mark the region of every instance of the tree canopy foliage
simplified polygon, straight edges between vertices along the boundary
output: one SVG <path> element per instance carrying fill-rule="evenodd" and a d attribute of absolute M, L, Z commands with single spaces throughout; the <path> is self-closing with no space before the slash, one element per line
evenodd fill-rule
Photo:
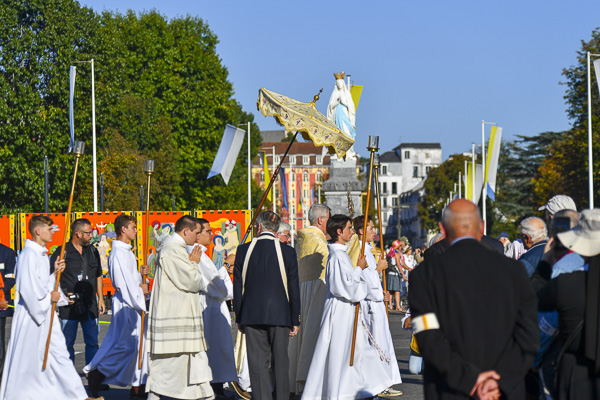
<path fill-rule="evenodd" d="M 122 14 L 105 11 L 100 15 L 72 0 L 5 1 L 0 11 L 0 191 L 0 207 L 3 212 L 40 211 L 43 207 L 43 159 L 46 154 L 50 162 L 50 211 L 62 211 L 66 208 L 74 160 L 67 152 L 69 140 L 68 104 L 69 96 L 69 65 L 77 65 L 75 100 L 75 139 L 86 141 L 86 153 L 81 160 L 74 209 L 82 211 L 92 210 L 92 148 L 91 69 L 89 63 L 72 63 L 94 59 L 98 172 L 105 175 L 106 209 L 137 209 L 139 204 L 139 186 L 147 183 L 141 167 L 145 159 L 154 158 L 156 168 L 151 187 L 151 209 L 170 209 L 173 194 L 179 209 L 210 208 L 246 208 L 246 173 L 247 145 L 245 140 L 228 186 L 218 177 L 206 179 L 221 140 L 225 124 L 239 125 L 253 122 L 253 115 L 244 111 L 234 97 L 233 85 L 228 80 L 228 72 L 217 53 L 218 38 L 202 19 L 190 16 L 167 19 L 154 10 L 137 14 L 132 11 Z M 251 151 L 253 156 L 257 154 L 261 139 L 258 126 L 252 124 Z M 254 183 L 255 203 L 260 193 Z"/>

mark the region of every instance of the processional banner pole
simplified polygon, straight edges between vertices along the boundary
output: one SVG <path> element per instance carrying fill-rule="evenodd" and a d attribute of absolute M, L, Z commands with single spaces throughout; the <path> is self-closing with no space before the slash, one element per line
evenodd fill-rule
<path fill-rule="evenodd" d="M 145 229 L 146 235 L 144 235 L 143 248 L 144 246 L 144 258 L 146 258 L 148 254 L 150 225 L 149 223 L 150 201 L 150 192 L 151 176 L 154 171 L 154 160 L 148 160 L 145 161 L 144 171 L 147 176 L 147 197 L 145 221 Z M 141 318 L 141 332 L 140 339 L 139 352 L 138 369 L 142 369 L 143 351 L 145 320 L 145 313 L 146 312 L 142 311 Z M 142 274 L 142 284 L 145 284 L 147 279 L 147 275 Z"/>
<path fill-rule="evenodd" d="M 75 141 L 73 147 L 73 152 L 76 157 L 73 177 L 67 212 L 65 216 L 65 230 L 60 253 L 59 260 L 63 260 L 65 253 L 66 243 L 68 239 L 67 233 L 70 223 L 71 213 L 78 167 L 80 157 L 84 154 L 85 142 L 81 141 Z M 51 336 L 53 324 L 53 319 L 56 308 L 56 303 L 53 302 L 51 310 L 49 330 L 45 350 L 42 369 L 44 371 L 46 367 Z M 54 291 L 58 291 L 61 277 L 62 271 L 56 273 L 56 279 Z"/>
<path fill-rule="evenodd" d="M 366 240 L 366 234 L 368 222 L 370 202 L 370 198 L 372 189 L 373 168 L 375 152 L 379 149 L 378 146 L 379 137 L 370 135 L 367 148 L 370 152 L 370 161 L 368 175 L 368 187 L 366 201 L 366 206 L 364 215 L 363 236 L 359 261 L 364 255 Z M 360 303 L 357 303 L 355 307 L 355 313 L 350 360 L 350 366 L 353 366 L 357 328 L 359 313 Z"/>
<path fill-rule="evenodd" d="M 383 226 L 381 210 L 381 203 L 379 187 L 379 180 L 378 178 L 380 165 L 379 156 L 377 153 L 374 157 L 373 171 L 374 175 L 374 182 L 377 204 L 377 209 L 379 225 L 380 243 L 381 259 L 385 258 L 384 242 L 383 237 Z M 383 284 L 383 288 L 384 292 L 387 291 L 386 272 L 384 271 L 382 272 Z M 386 314 L 389 320 L 389 313 L 387 305 L 386 308 Z M 365 234 L 363 230 L 363 237 L 365 237 Z"/>

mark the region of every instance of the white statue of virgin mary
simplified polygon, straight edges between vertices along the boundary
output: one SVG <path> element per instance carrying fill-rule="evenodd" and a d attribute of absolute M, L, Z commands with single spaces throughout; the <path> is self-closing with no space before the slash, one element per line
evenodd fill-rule
<path fill-rule="evenodd" d="M 349 89 L 344 80 L 346 73 L 342 72 L 340 73 L 334 73 L 336 80 L 335 86 L 327 107 L 327 118 L 331 121 L 342 131 L 354 140 L 356 139 L 355 116 L 355 106 Z"/>

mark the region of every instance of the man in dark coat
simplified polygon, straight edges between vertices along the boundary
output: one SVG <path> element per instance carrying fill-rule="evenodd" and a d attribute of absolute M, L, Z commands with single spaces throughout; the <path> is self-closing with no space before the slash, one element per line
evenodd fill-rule
<path fill-rule="evenodd" d="M 467 399 L 476 394 L 482 399 L 496 399 L 501 395 L 507 399 L 522 399 L 525 395 L 524 379 L 535 358 L 538 348 L 537 300 L 524 269 L 519 263 L 485 247 L 480 243 L 483 227 L 478 208 L 472 203 L 462 198 L 452 202 L 444 211 L 442 227 L 450 246 L 443 254 L 429 256 L 411 273 L 409 298 L 412 314 L 412 323 L 418 345 L 425 362 L 424 378 L 426 399 Z"/>
<path fill-rule="evenodd" d="M 282 246 L 275 236 L 280 224 L 280 218 L 274 212 L 264 211 L 257 218 L 259 236 L 250 243 L 238 246 L 234 267 L 234 309 L 239 330 L 247 336 L 247 356 L 253 399 L 263 400 L 267 399 L 288 400 L 290 391 L 288 348 L 289 339 L 297 334 L 300 322 L 300 293 L 296 251 L 291 246 Z M 269 363 L 274 374 L 273 386 L 276 396 L 272 397 Z"/>
<path fill-rule="evenodd" d="M 11 290 L 15 283 L 15 271 L 16 259 L 15 252 L 10 248 L 0 243 L 0 272 L 3 283 L 3 288 L 0 289 L 3 291 L 4 296 L 0 296 L 0 301 L 6 301 L 8 304 L 13 305 L 13 300 L 11 300 Z M 5 358 L 5 352 L 6 338 L 5 334 L 6 328 L 6 317 L 12 317 L 14 309 L 0 304 L 0 375 L 2 375 Z"/>

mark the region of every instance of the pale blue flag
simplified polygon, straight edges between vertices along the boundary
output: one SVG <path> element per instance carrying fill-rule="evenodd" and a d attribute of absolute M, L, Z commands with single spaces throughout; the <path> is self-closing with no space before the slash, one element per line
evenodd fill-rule
<path fill-rule="evenodd" d="M 600 92 L 600 59 L 597 58 L 593 60 L 593 62 L 596 78 L 597 84 Z"/>
<path fill-rule="evenodd" d="M 70 70 L 70 84 L 69 107 L 69 111 L 70 133 L 70 139 L 69 148 L 68 152 L 70 153 L 73 149 L 74 143 L 74 104 L 73 106 L 74 100 L 75 81 L 76 73 L 76 67 L 71 65 Z"/>
<path fill-rule="evenodd" d="M 244 139 L 245 131 L 230 125 L 226 125 L 225 131 L 219 148 L 208 176 L 207 179 L 220 174 L 227 185 Z"/>

